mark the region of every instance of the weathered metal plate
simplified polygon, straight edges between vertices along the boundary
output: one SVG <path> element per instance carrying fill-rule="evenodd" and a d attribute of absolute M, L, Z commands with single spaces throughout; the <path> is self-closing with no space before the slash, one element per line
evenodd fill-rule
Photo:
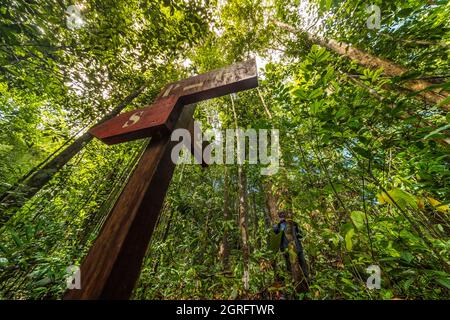
<path fill-rule="evenodd" d="M 113 144 L 153 136 L 160 136 L 171 132 L 173 126 L 173 122 L 177 115 L 172 113 L 176 111 L 179 114 L 181 106 L 225 95 L 231 93 L 250 89 L 258 86 L 256 62 L 253 59 L 227 67 L 215 70 L 170 84 L 163 89 L 153 105 L 149 107 L 124 113 L 108 121 L 96 126 L 89 130 L 91 134 L 108 144 Z"/>
<path fill-rule="evenodd" d="M 218 69 L 199 75 L 173 83 L 166 85 L 159 95 L 159 99 L 173 95 L 179 96 L 181 101 L 185 104 L 195 103 L 200 101 L 222 96 L 228 94 L 254 88 L 258 86 L 256 61 L 252 59 L 247 61 L 234 64 L 228 67 Z"/>
<path fill-rule="evenodd" d="M 178 97 L 173 96 L 166 98 L 158 99 L 156 103 L 151 106 L 121 114 L 108 121 L 96 126 L 89 130 L 91 134 L 108 144 L 116 144 L 122 142 L 129 141 L 152 136 L 170 133 L 173 127 L 173 117 L 171 117 L 173 111 L 176 107 L 180 108 L 181 104 L 177 103 Z"/>

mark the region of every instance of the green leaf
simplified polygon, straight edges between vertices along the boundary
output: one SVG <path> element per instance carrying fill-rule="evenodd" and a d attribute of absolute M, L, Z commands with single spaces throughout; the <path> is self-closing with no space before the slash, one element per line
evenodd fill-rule
<path fill-rule="evenodd" d="M 21 247 L 23 245 L 23 241 L 20 238 L 15 232 L 11 232 L 11 236 L 13 240 L 18 247 Z"/>
<path fill-rule="evenodd" d="M 435 106 L 439 108 L 450 103 L 450 96 L 447 97 L 439 102 L 439 103 Z"/>
<path fill-rule="evenodd" d="M 442 131 L 450 128 L 450 124 L 448 124 L 435 130 L 423 138 L 423 139 L 427 139 L 432 136 Z"/>
<path fill-rule="evenodd" d="M 34 234 L 34 230 L 32 226 L 28 225 L 25 227 L 26 235 L 27 242 L 31 240 L 32 239 Z"/>
<path fill-rule="evenodd" d="M 410 263 L 414 258 L 414 257 L 410 252 L 406 251 L 402 251 L 401 254 L 401 258 L 407 262 Z"/>
<path fill-rule="evenodd" d="M 364 228 L 365 224 L 365 213 L 361 211 L 354 211 L 352 212 L 351 213 L 351 219 L 357 230 L 361 230 Z"/>
<path fill-rule="evenodd" d="M 344 107 L 338 108 L 340 109 L 336 112 L 335 117 L 337 119 L 339 119 L 347 116 L 350 110 L 348 107 L 342 106 Z"/>
<path fill-rule="evenodd" d="M 446 288 L 450 290 L 450 283 L 449 279 L 440 278 L 436 278 L 438 279 L 435 279 L 437 283 L 438 283 Z"/>
<path fill-rule="evenodd" d="M 313 115 L 318 113 L 320 109 L 321 103 L 318 101 L 314 101 L 310 106 L 310 111 L 312 115 L 313 113 Z"/>
<path fill-rule="evenodd" d="M 52 281 L 49 277 L 45 277 L 45 278 L 39 280 L 35 282 L 34 281 L 34 286 L 37 287 L 43 287 L 51 283 Z"/>
<path fill-rule="evenodd" d="M 356 288 L 355 287 L 354 283 L 350 280 L 345 278 L 340 279 L 342 280 L 342 282 L 352 287 L 352 288 Z"/>
<path fill-rule="evenodd" d="M 391 299 L 393 296 L 393 294 L 391 290 L 383 290 L 381 294 L 384 300 L 385 299 Z"/>
<path fill-rule="evenodd" d="M 388 191 L 389 196 L 385 193 L 383 192 L 376 195 L 378 199 L 381 204 L 386 203 L 390 203 L 388 204 L 394 205 L 394 202 L 402 209 L 404 209 L 408 207 L 409 206 L 415 209 L 418 209 L 418 205 L 416 197 L 409 193 L 405 191 L 398 188 L 393 188 L 392 190 Z M 391 198 L 394 200 L 392 202 Z"/>
<path fill-rule="evenodd" d="M 348 230 L 345 236 L 345 244 L 346 248 L 348 251 L 352 251 L 353 245 L 352 240 L 353 234 L 354 236 L 355 231 L 352 227 L 350 230 Z"/>
<path fill-rule="evenodd" d="M 320 87 L 314 90 L 310 93 L 309 94 L 308 98 L 312 100 L 322 95 L 323 93 L 322 87 L 321 89 Z"/>

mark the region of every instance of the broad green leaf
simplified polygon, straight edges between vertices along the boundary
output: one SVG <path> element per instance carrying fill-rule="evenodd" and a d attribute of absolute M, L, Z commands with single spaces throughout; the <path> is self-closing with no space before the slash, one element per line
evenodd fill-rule
<path fill-rule="evenodd" d="M 361 230 L 364 228 L 365 224 L 365 213 L 361 211 L 354 211 L 352 212 L 351 213 L 351 218 L 353 223 L 357 229 L 357 230 Z"/>
<path fill-rule="evenodd" d="M 353 234 L 354 236 L 355 231 L 352 227 L 350 230 L 348 230 L 345 236 L 345 244 L 346 248 L 348 251 L 352 251 L 353 245 L 352 240 Z"/>
<path fill-rule="evenodd" d="M 415 196 L 399 188 L 394 188 L 387 193 L 382 192 L 376 195 L 380 204 L 388 203 L 392 205 L 397 204 L 400 208 L 405 209 L 409 206 L 414 209 L 418 209 L 418 202 Z"/>

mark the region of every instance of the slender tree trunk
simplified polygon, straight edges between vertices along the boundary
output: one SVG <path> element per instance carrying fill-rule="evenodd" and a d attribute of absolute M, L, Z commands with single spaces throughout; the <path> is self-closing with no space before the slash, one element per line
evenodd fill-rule
<path fill-rule="evenodd" d="M 199 260 L 195 261 L 195 265 L 205 264 L 205 262 L 208 263 L 207 258 L 208 260 L 208 254 L 207 249 L 208 251 L 208 245 L 210 242 L 210 237 L 209 239 L 210 233 L 210 225 L 211 217 L 213 213 L 212 208 L 210 207 L 207 212 L 207 213 L 204 225 L 204 229 L 202 237 L 202 247 L 199 253 Z"/>
<path fill-rule="evenodd" d="M 264 222 L 265 230 L 267 230 L 271 228 L 271 219 L 269 210 L 267 206 L 264 209 Z M 267 202 L 266 203 L 267 205 Z"/>
<path fill-rule="evenodd" d="M 253 192 L 251 197 L 252 201 L 252 210 L 253 216 L 252 214 L 253 226 L 253 238 L 255 242 L 255 246 L 259 249 L 261 248 L 261 239 L 259 236 L 259 220 L 257 207 L 256 200 L 256 193 Z"/>
<path fill-rule="evenodd" d="M 244 284 L 244 289 L 247 291 L 249 288 L 249 282 L 250 278 L 249 269 L 249 258 L 248 233 L 248 227 L 247 218 L 248 214 L 247 197 L 247 188 L 246 175 L 244 167 L 241 163 L 238 167 L 238 189 L 239 195 L 238 199 L 239 223 L 239 227 L 241 236 L 244 270 L 243 280 Z M 239 142 L 240 137 L 238 129 L 237 114 L 235 109 L 234 100 L 231 95 L 232 108 L 234 117 L 234 121 L 236 132 L 236 137 Z M 239 143 L 237 143 L 238 153 L 239 155 Z"/>
<path fill-rule="evenodd" d="M 239 198 L 239 227 L 241 236 L 244 267 L 244 274 L 243 279 L 245 291 L 249 289 L 249 282 L 250 278 L 249 271 L 249 256 L 248 235 L 247 212 L 247 191 L 246 174 L 244 170 L 243 166 L 238 166 L 238 176 Z"/>
<path fill-rule="evenodd" d="M 271 228 L 269 232 L 273 232 L 271 227 L 278 223 L 279 219 L 278 218 L 278 210 L 276 198 L 273 193 L 272 188 L 272 184 L 269 182 L 264 182 L 263 187 L 265 196 L 267 211 L 267 218 L 266 216 L 267 223 Z M 274 282 L 277 286 L 282 284 L 282 280 L 280 277 L 280 273 L 278 270 L 278 266 L 277 261 L 274 257 L 271 262 L 271 266 L 274 272 Z M 281 294 L 281 292 L 277 291 L 277 295 Z M 269 241 L 268 244 L 269 246 Z"/>
<path fill-rule="evenodd" d="M 264 182 L 264 187 L 266 198 L 266 205 L 268 209 L 270 218 L 270 221 L 272 225 L 277 223 L 279 219 L 278 216 L 278 212 L 277 199 L 273 192 L 272 188 L 272 184 L 270 182 L 266 182 L 265 184 Z"/>
<path fill-rule="evenodd" d="M 228 239 L 228 222 L 230 221 L 229 206 L 229 183 L 227 166 L 225 166 L 224 171 L 224 206 L 223 210 L 224 220 L 227 224 L 223 231 L 223 235 L 222 240 L 219 251 L 219 255 L 221 260 L 224 272 L 228 272 L 230 268 L 229 261 L 229 255 L 230 253 Z"/>
<path fill-rule="evenodd" d="M 368 68 L 375 69 L 382 67 L 385 75 L 392 77 L 398 77 L 408 72 L 408 69 L 389 60 L 383 59 L 363 51 L 348 44 L 339 42 L 333 39 L 326 39 L 306 32 L 307 37 L 311 42 L 322 46 L 341 55 L 346 56 L 353 60 L 357 61 L 361 65 Z M 419 93 L 419 95 L 423 97 L 428 104 L 438 104 L 450 96 L 449 92 L 443 91 L 430 90 Z M 405 82 L 405 87 L 410 90 L 415 91 L 419 91 L 432 86 L 432 83 L 424 80 L 410 80 Z M 274 21 L 275 24 L 283 29 L 296 34 L 305 32 L 303 30 L 299 30 L 285 23 L 275 20 Z M 445 110 L 450 110 L 450 103 L 447 103 L 440 106 Z"/>
<path fill-rule="evenodd" d="M 0 216 L 0 228 L 15 214 L 11 213 L 6 214 L 6 209 L 15 207 L 20 208 L 25 202 L 36 194 L 47 182 L 51 180 L 55 173 L 59 170 L 68 162 L 89 142 L 94 138 L 89 132 L 86 132 L 68 146 L 50 161 L 23 182 L 12 192 L 11 191 L 7 192 L 1 196 L 0 200 L 3 211 Z M 116 116 L 144 90 L 146 86 L 144 85 L 129 95 L 109 113 L 102 118 L 97 124 L 104 122 Z"/>

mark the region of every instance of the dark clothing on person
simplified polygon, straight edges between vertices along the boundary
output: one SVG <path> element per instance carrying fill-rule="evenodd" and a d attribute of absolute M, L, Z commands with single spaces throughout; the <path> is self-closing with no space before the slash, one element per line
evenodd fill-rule
<path fill-rule="evenodd" d="M 303 249 L 301 242 L 302 235 L 299 228 L 297 223 L 292 222 L 293 232 L 296 252 L 298 261 L 301 268 L 304 274 L 306 279 L 308 279 L 309 275 Z M 282 233 L 281 238 L 280 245 L 280 249 L 284 254 L 285 259 L 288 270 L 291 270 L 291 265 L 288 252 L 286 249 L 288 248 L 289 242 L 286 236 L 286 232 L 289 225 L 285 219 L 281 219 L 279 223 L 273 226 L 273 230 L 275 234 Z"/>

